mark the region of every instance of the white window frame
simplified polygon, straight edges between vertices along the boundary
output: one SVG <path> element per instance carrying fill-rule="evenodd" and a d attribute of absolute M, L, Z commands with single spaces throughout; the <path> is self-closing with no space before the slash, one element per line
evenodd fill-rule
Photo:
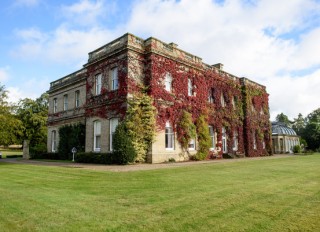
<path fill-rule="evenodd" d="M 167 121 L 165 127 L 165 149 L 168 150 L 174 150 L 175 146 L 174 145 L 174 141 L 175 141 L 173 129 L 170 123 L 170 122 Z"/>
<path fill-rule="evenodd" d="M 65 94 L 63 97 L 64 101 L 63 106 L 63 110 L 66 111 L 68 110 L 68 94 Z"/>
<path fill-rule="evenodd" d="M 209 132 L 211 144 L 210 150 L 215 150 L 215 142 L 216 144 L 215 139 L 215 134 L 213 126 L 209 126 L 209 128 L 208 126 Z"/>
<path fill-rule="evenodd" d="M 232 103 L 233 109 L 236 109 L 236 100 L 234 95 L 232 98 Z"/>
<path fill-rule="evenodd" d="M 95 93 L 96 95 L 100 95 L 101 94 L 102 86 L 102 74 L 97 74 L 95 77 Z"/>
<path fill-rule="evenodd" d="M 253 135 L 253 149 L 256 150 L 257 148 L 256 136 L 256 132 L 254 130 Z"/>
<path fill-rule="evenodd" d="M 191 79 L 189 77 L 188 79 L 188 96 L 193 96 L 193 84 Z"/>
<path fill-rule="evenodd" d="M 221 93 L 221 106 L 224 107 L 226 106 L 225 98 L 223 93 Z"/>
<path fill-rule="evenodd" d="M 233 151 L 238 151 L 238 132 L 235 130 L 233 134 Z"/>
<path fill-rule="evenodd" d="M 194 151 L 196 148 L 195 139 L 194 138 L 190 139 L 190 140 L 188 144 L 188 150 L 190 151 Z"/>
<path fill-rule="evenodd" d="M 172 92 L 172 75 L 170 73 L 166 73 L 165 78 L 165 90 L 169 92 Z"/>
<path fill-rule="evenodd" d="M 100 152 L 101 150 L 101 121 L 97 120 L 95 121 L 94 122 L 94 144 L 93 148 L 94 152 Z"/>
<path fill-rule="evenodd" d="M 81 107 L 80 106 L 80 90 L 76 90 L 78 91 L 75 91 L 75 108 Z"/>
<path fill-rule="evenodd" d="M 51 152 L 53 152 L 53 153 L 57 151 L 57 131 L 55 130 L 54 129 L 51 133 Z"/>
<path fill-rule="evenodd" d="M 111 90 L 117 90 L 119 87 L 118 72 L 118 68 L 116 67 L 114 68 L 112 68 L 111 71 L 111 81 L 112 79 L 111 83 L 112 81 L 111 86 Z"/>
<path fill-rule="evenodd" d="M 57 111 L 57 98 L 54 98 L 53 101 L 53 113 L 56 113 Z"/>
<path fill-rule="evenodd" d="M 109 139 L 110 137 L 110 143 L 109 150 L 112 151 L 113 151 L 113 137 L 117 127 L 119 123 L 119 118 L 112 118 L 108 121 L 110 122 L 109 126 L 110 124 L 109 130 L 110 134 Z"/>
<path fill-rule="evenodd" d="M 227 153 L 228 149 L 227 148 L 227 136 L 225 127 L 222 127 L 222 151 L 223 153 Z"/>

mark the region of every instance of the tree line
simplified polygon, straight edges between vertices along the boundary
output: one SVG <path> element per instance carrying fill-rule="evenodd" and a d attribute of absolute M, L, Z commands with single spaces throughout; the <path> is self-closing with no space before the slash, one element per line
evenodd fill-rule
<path fill-rule="evenodd" d="M 292 120 L 289 119 L 288 116 L 282 113 L 277 115 L 276 117 L 276 121 L 284 123 L 286 126 L 290 127 L 295 130 L 297 134 L 301 137 L 300 142 L 310 150 L 316 151 L 320 151 L 320 107 L 309 114 L 305 117 L 300 113 L 299 113 L 297 118 L 295 118 Z"/>
<path fill-rule="evenodd" d="M 46 151 L 47 131 L 48 103 L 48 94 L 46 93 L 43 94 L 38 98 L 34 100 L 29 98 L 22 99 L 16 104 L 10 104 L 8 101 L 8 92 L 5 88 L 5 86 L 0 84 L 0 145 L 5 146 L 16 144 L 22 144 L 24 140 L 30 140 L 30 148 Z"/>

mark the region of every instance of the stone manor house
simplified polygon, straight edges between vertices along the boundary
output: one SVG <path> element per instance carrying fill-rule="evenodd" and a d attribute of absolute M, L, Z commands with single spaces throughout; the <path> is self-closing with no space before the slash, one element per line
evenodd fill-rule
<path fill-rule="evenodd" d="M 152 163 L 163 162 L 172 159 L 179 161 L 186 160 L 189 156 L 197 152 L 198 144 L 197 138 L 192 139 L 188 146 L 187 156 L 182 151 L 178 141 L 175 126 L 183 110 L 188 111 L 192 116 L 194 121 L 202 114 L 206 114 L 211 141 L 211 147 L 207 158 L 220 157 L 223 153 L 233 155 L 260 156 L 272 154 L 271 126 L 269 120 L 269 114 L 268 95 L 265 87 L 244 77 L 241 78 L 224 71 L 222 64 L 209 65 L 203 62 L 201 58 L 180 49 L 177 44 L 163 42 L 158 39 L 151 37 L 145 40 L 128 33 L 89 53 L 88 62 L 79 70 L 55 81 L 50 84 L 49 95 L 48 140 L 47 148 L 49 152 L 57 152 L 59 141 L 59 128 L 65 124 L 83 123 L 86 129 L 85 152 L 111 152 L 113 148 L 112 138 L 119 121 L 123 119 L 126 112 L 127 100 L 139 93 L 143 92 L 152 97 L 156 111 L 156 137 L 149 150 L 147 160 Z"/>

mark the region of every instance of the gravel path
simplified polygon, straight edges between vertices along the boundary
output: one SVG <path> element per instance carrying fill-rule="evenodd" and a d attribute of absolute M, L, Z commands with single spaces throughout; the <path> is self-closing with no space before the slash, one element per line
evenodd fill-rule
<path fill-rule="evenodd" d="M 169 168 L 183 167 L 186 166 L 199 165 L 216 163 L 239 162 L 250 160 L 258 160 L 269 159 L 288 158 L 294 156 L 291 154 L 275 154 L 277 155 L 262 157 L 248 157 L 236 159 L 223 159 L 217 160 L 195 161 L 179 162 L 171 163 L 149 164 L 143 163 L 145 164 L 121 165 L 110 165 L 88 164 L 78 163 L 60 162 L 56 162 L 33 160 L 16 159 L 12 158 L 0 159 L 0 162 L 4 162 L 8 163 L 19 164 L 40 165 L 47 166 L 57 166 L 69 168 L 81 168 L 85 169 L 101 171 L 124 172 L 144 170 L 149 170 Z"/>

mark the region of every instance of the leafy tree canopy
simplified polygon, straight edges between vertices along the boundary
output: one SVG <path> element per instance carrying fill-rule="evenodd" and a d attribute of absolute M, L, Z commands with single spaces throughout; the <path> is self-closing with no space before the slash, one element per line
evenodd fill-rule
<path fill-rule="evenodd" d="M 276 116 L 276 120 L 277 122 L 281 122 L 285 124 L 286 126 L 291 127 L 291 126 L 293 122 L 288 119 L 288 116 L 282 113 L 281 113 Z"/>

